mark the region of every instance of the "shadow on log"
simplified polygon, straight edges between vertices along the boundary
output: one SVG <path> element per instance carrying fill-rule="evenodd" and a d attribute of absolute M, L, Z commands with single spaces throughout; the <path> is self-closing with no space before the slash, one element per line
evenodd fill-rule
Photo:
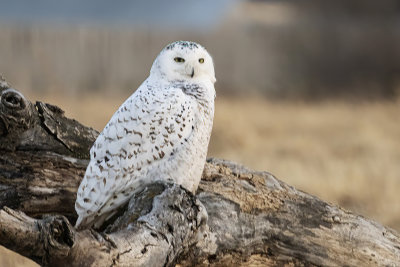
<path fill-rule="evenodd" d="M 102 232 L 87 230 L 77 232 L 72 225 L 76 219 L 74 208 L 76 191 L 87 165 L 88 152 L 98 133 L 94 130 L 64 116 L 61 108 L 40 102 L 33 104 L 1 79 L 0 84 L 0 206 L 0 244 L 32 259 L 38 263 L 47 266 L 172 266 L 176 264 L 183 266 L 281 266 L 286 264 L 290 266 L 398 266 L 400 261 L 400 237 L 398 233 L 370 220 L 325 202 L 315 197 L 299 191 L 277 179 L 267 172 L 256 172 L 234 163 L 217 159 L 209 159 L 205 166 L 202 179 L 196 196 L 192 195 L 179 186 L 160 183 L 146 185 Z"/>

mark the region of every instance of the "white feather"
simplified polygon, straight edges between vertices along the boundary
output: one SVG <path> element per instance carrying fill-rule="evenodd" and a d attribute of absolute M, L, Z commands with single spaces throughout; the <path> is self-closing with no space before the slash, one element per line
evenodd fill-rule
<path fill-rule="evenodd" d="M 213 121 L 215 89 L 213 85 L 215 81 L 212 59 L 204 48 L 194 43 L 188 42 L 176 42 L 166 47 L 155 60 L 149 78 L 126 100 L 112 117 L 93 145 L 90 152 L 91 159 L 83 179 L 79 187 L 75 207 L 79 217 L 75 226 L 80 228 L 93 226 L 98 227 L 122 205 L 128 201 L 142 183 L 149 183 L 156 180 L 169 180 L 179 184 L 193 192 L 197 189 L 205 161 Z M 185 58 L 185 64 L 175 62 L 175 57 Z M 199 58 L 205 58 L 205 64 L 199 63 Z"/>

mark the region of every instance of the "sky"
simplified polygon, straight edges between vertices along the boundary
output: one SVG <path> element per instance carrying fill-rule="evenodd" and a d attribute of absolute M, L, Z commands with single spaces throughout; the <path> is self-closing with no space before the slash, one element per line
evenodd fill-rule
<path fill-rule="evenodd" d="M 115 1 L 103 0 L 73 0 L 65 1 L 43 0 L 16 0 L 10 1 L 0 0 L 0 22 L 37 23 L 42 23 L 46 24 L 59 23 L 78 24 L 83 23 L 90 24 L 119 25 L 145 25 L 150 26 L 192 28 L 194 27 L 201 28 L 211 27 L 219 21 L 231 6 L 235 4 L 238 0 L 204 0 L 200 1 L 196 0 L 149 0 L 145 1 L 131 0 L 119 0 Z"/>

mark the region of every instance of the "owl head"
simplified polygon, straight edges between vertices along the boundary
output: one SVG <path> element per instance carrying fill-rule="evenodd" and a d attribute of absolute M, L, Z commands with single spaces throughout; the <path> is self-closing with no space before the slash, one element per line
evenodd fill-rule
<path fill-rule="evenodd" d="M 186 41 L 177 41 L 166 46 L 160 53 L 154 62 L 149 75 L 156 75 L 170 81 L 200 81 L 208 80 L 213 83 L 216 81 L 213 62 L 212 58 L 204 47 L 194 42 Z"/>

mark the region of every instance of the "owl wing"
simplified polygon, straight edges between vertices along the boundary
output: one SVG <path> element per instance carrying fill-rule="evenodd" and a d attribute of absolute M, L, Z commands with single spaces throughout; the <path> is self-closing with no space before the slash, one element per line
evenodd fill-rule
<path fill-rule="evenodd" d="M 145 181 L 147 173 L 163 161 L 170 159 L 183 143 L 189 139 L 193 131 L 196 118 L 189 102 L 195 100 L 176 88 L 167 88 L 153 92 L 142 85 L 132 96 L 125 101 L 113 116 L 95 142 L 90 151 L 91 159 L 86 171 L 84 178 L 79 186 L 75 208 L 79 216 L 76 226 L 81 228 L 90 226 L 96 223 L 95 227 L 100 225 L 115 213 L 118 207 L 126 203 L 137 188 Z"/>

